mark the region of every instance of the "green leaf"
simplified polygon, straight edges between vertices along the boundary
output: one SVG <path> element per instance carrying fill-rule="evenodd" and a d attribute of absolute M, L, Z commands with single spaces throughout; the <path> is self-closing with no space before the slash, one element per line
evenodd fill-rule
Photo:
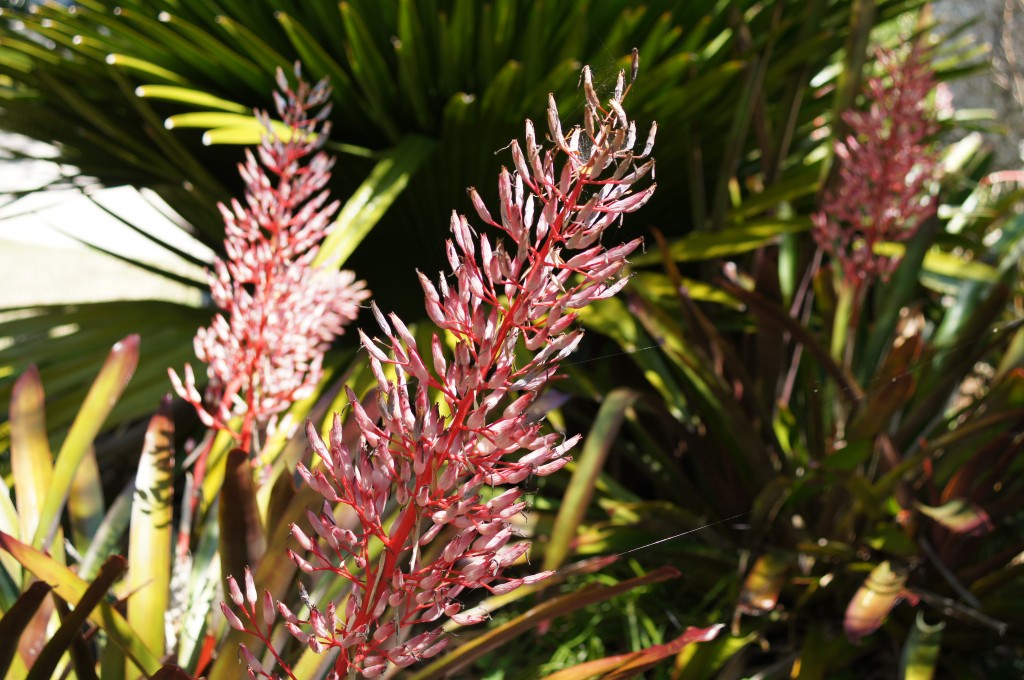
<path fill-rule="evenodd" d="M 61 513 L 67 500 L 77 468 L 130 379 L 138 363 L 139 351 L 139 336 L 132 335 L 115 344 L 80 409 L 58 455 L 54 469 L 53 482 L 46 497 L 33 540 L 31 545 L 45 548 L 49 546 L 58 528 Z"/>
<path fill-rule="evenodd" d="M 1001 275 L 997 269 L 983 262 L 968 259 L 933 248 L 925 253 L 922 267 L 925 272 L 936 275 L 961 280 L 968 280 L 986 283 L 995 283 L 999 281 Z M 880 242 L 875 244 L 873 249 L 875 253 L 892 258 L 902 258 L 906 250 L 905 244 L 893 242 Z"/>
<path fill-rule="evenodd" d="M 38 371 L 33 364 L 18 380 L 12 391 L 10 407 L 11 441 L 11 464 L 21 535 L 26 541 L 35 534 L 52 483 L 53 469 L 53 458 L 46 432 L 44 394 Z"/>
<path fill-rule="evenodd" d="M 806 218 L 796 218 L 789 220 L 753 221 L 740 225 L 726 227 L 720 231 L 711 233 L 694 233 L 669 244 L 669 257 L 676 262 L 685 262 L 706 260 L 734 256 L 778 243 L 782 235 L 800 233 L 810 230 L 811 222 Z M 635 265 L 647 265 L 660 263 L 663 257 L 660 252 L 653 251 L 635 256 L 630 259 Z"/>
<path fill-rule="evenodd" d="M 80 553 L 87 551 L 102 522 L 105 513 L 102 481 L 94 447 L 89 445 L 76 471 L 70 491 L 67 506 L 75 549 Z"/>
<path fill-rule="evenodd" d="M 942 634 L 946 622 L 941 621 L 935 624 L 929 624 L 925 619 L 923 611 L 918 611 L 915 618 L 915 623 L 908 636 L 901 656 L 900 675 L 900 680 L 932 680 L 935 675 L 936 667 L 940 653 Z"/>
<path fill-rule="evenodd" d="M 86 580 L 90 580 L 95 576 L 102 560 L 120 550 L 121 540 L 130 523 L 134 485 L 133 479 L 118 495 L 110 505 L 102 522 L 94 535 L 87 551 L 81 561 L 78 571 L 79 576 Z"/>
<path fill-rule="evenodd" d="M 254 126 L 265 132 L 263 127 L 251 112 L 246 114 L 220 111 L 200 111 L 175 114 L 165 119 L 164 126 L 168 129 L 188 128 L 211 129 L 226 127 L 247 127 Z M 277 121 L 275 132 L 289 138 L 291 134 L 291 128 Z M 261 138 L 257 137 L 254 143 L 259 143 Z"/>
<path fill-rule="evenodd" d="M 191 105 L 203 108 L 209 108 L 242 114 L 250 114 L 250 109 L 240 104 L 226 100 L 196 89 L 169 85 L 148 84 L 138 86 L 135 91 L 136 95 L 143 98 L 162 100 Z"/>
<path fill-rule="evenodd" d="M 174 428 L 169 397 L 164 399 L 158 412 L 152 417 L 146 432 L 142 454 L 136 475 L 128 554 L 128 584 L 127 619 L 147 647 L 158 650 L 166 648 L 164 617 L 169 601 L 171 573 L 174 472 Z"/>
<path fill-rule="evenodd" d="M 724 626 L 720 623 L 710 627 L 702 629 L 690 627 L 682 635 L 667 643 L 651 646 L 636 652 L 614 656 L 582 663 L 547 676 L 547 680 L 587 680 L 600 673 L 601 680 L 626 680 L 634 677 L 671 656 L 679 655 L 691 643 L 712 641 Z"/>
<path fill-rule="evenodd" d="M 338 3 L 347 40 L 344 46 L 355 84 L 361 89 L 368 105 L 369 111 L 375 118 L 375 123 L 383 128 L 392 140 L 400 139 L 399 126 L 393 117 L 394 109 L 387 104 L 396 97 L 395 81 L 375 40 L 381 36 L 372 34 L 358 10 L 349 2 Z"/>
<path fill-rule="evenodd" d="M 620 388 L 609 393 L 603 402 L 583 445 L 582 452 L 574 461 L 576 466 L 561 503 L 544 552 L 543 570 L 555 570 L 561 567 L 573 548 L 578 528 L 592 500 L 597 479 L 603 470 L 604 464 L 621 427 L 625 414 L 640 396 L 636 391 Z"/>
<path fill-rule="evenodd" d="M 155 77 L 184 86 L 188 84 L 188 79 L 174 72 L 160 66 L 149 61 L 128 55 L 112 53 L 106 57 L 106 63 L 118 67 L 128 69 L 151 76 Z"/>
<path fill-rule="evenodd" d="M 458 673 L 485 654 L 496 649 L 515 637 L 551 619 L 568 614 L 590 605 L 605 601 L 639 587 L 679 577 L 681 573 L 673 567 L 663 566 L 644 575 L 608 586 L 594 586 L 582 588 L 574 592 L 549 599 L 507 622 L 471 639 L 421 670 L 410 675 L 411 680 L 432 680 Z"/>
<path fill-rule="evenodd" d="M 54 593 L 72 605 L 78 605 L 88 589 L 88 584 L 68 569 L 41 552 L 5 533 L 0 532 L 0 547 L 12 555 L 37 578 L 53 586 Z M 144 645 L 119 612 L 108 602 L 102 600 L 89 614 L 88 619 L 104 630 L 110 641 L 126 653 L 149 678 L 161 666 L 154 653 Z"/>
<path fill-rule="evenodd" d="M 313 265 L 337 267 L 343 265 L 406 187 L 410 179 L 432 154 L 437 144 L 432 140 L 418 135 L 409 135 L 404 138 L 378 162 L 367 178 L 344 205 L 330 232 L 323 242 Z"/>
<path fill-rule="evenodd" d="M 104 563 L 95 579 L 89 584 L 71 612 L 64 617 L 59 628 L 46 644 L 27 676 L 27 680 L 46 680 L 52 676 L 64 654 L 82 633 L 83 628 L 88 618 L 101 603 L 105 603 L 104 598 L 114 583 L 123 573 L 127 567 L 127 561 L 121 556 L 112 556 Z M 77 677 L 83 677 L 81 673 Z"/>

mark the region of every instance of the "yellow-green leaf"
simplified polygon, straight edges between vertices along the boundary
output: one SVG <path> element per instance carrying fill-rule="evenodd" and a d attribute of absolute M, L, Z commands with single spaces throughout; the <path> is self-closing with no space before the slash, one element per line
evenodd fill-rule
<path fill-rule="evenodd" d="M 46 433 L 45 416 L 45 397 L 38 369 L 34 365 L 29 367 L 17 381 L 12 389 L 10 407 L 11 443 L 11 464 L 14 490 L 16 495 L 21 537 L 27 541 L 35 534 L 53 476 L 53 458 Z"/>
<path fill-rule="evenodd" d="M 113 53 L 106 56 L 106 63 L 115 66 L 132 70 L 169 81 L 184 85 L 188 83 L 188 79 L 176 73 L 144 59 L 122 54 Z"/>
<path fill-rule="evenodd" d="M 5 533 L 0 532 L 0 548 L 10 553 L 27 570 L 37 578 L 51 585 L 55 594 L 74 606 L 79 604 L 89 585 L 67 568 L 61 565 L 45 554 Z M 90 620 L 105 631 L 110 641 L 123 651 L 149 677 L 160 668 L 160 664 L 153 652 L 145 646 L 120 613 L 108 602 L 103 599 L 89 615 Z"/>
<path fill-rule="evenodd" d="M 970 260 L 933 248 L 926 253 L 924 258 L 923 267 L 926 272 L 937 275 L 962 280 L 971 280 L 986 283 L 996 283 L 999 279 L 999 273 L 994 267 L 978 261 Z M 892 242 L 880 242 L 875 244 L 873 250 L 877 254 L 893 258 L 902 257 L 906 249 L 905 244 Z"/>
<path fill-rule="evenodd" d="M 169 85 L 162 85 L 148 84 L 138 86 L 135 91 L 136 95 L 143 98 L 155 99 L 193 105 L 195 106 L 245 114 L 249 114 L 249 109 L 241 104 L 235 103 L 195 89 Z"/>
<path fill-rule="evenodd" d="M 139 335 L 131 335 L 114 345 L 85 399 L 72 425 L 57 457 L 52 484 L 48 491 L 31 545 L 44 549 L 48 548 L 58 528 L 61 514 L 68 497 L 77 469 L 134 372 L 138 362 L 139 350 Z"/>
<path fill-rule="evenodd" d="M 339 267 L 344 263 L 384 214 L 405 188 L 409 180 L 433 152 L 436 143 L 428 138 L 416 135 L 409 135 L 404 138 L 378 162 L 367 178 L 344 205 L 330 232 L 323 242 L 314 264 Z"/>
<path fill-rule="evenodd" d="M 811 226 L 810 219 L 793 219 L 752 222 L 735 226 L 729 226 L 717 232 L 704 232 L 694 233 L 673 242 L 669 246 L 669 257 L 676 262 L 697 261 L 732 256 L 755 250 L 774 243 L 783 235 L 803 232 L 809 230 Z M 632 257 L 631 261 L 639 265 L 647 265 L 660 263 L 663 257 L 661 253 L 656 250 Z"/>
<path fill-rule="evenodd" d="M 143 450 L 137 473 L 132 512 L 128 558 L 128 585 L 127 618 L 146 646 L 155 650 L 164 650 L 164 615 L 167 609 L 170 592 L 173 508 L 174 428 L 169 398 L 165 398 L 159 410 L 151 419 L 145 437 Z"/>
<path fill-rule="evenodd" d="M 637 392 L 624 388 L 618 388 L 609 393 L 602 404 L 576 461 L 576 467 L 565 493 L 551 532 L 551 537 L 545 548 L 543 570 L 555 570 L 561 567 L 573 548 L 580 523 L 591 502 L 597 481 L 608 455 L 621 427 L 626 412 L 640 396 Z"/>

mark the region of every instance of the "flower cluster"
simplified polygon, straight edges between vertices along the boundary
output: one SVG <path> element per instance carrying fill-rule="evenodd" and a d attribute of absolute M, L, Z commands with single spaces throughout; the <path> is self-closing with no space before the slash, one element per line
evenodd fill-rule
<path fill-rule="evenodd" d="M 879 50 L 876 58 L 885 75 L 869 78 L 864 96 L 871 102 L 867 111 L 848 111 L 842 116 L 852 133 L 834 146 L 840 169 L 838 180 L 825 195 L 820 211 L 812 216 L 816 242 L 841 266 L 844 279 L 857 286 L 890 275 L 899 261 L 875 252 L 876 244 L 887 241 L 904 241 L 911 238 L 923 222 L 935 214 L 937 204 L 930 191 L 937 167 L 937 152 L 929 142 L 938 129 L 928 102 L 928 96 L 936 86 L 933 70 L 921 48 L 916 45 L 904 59 L 895 51 Z"/>
<path fill-rule="evenodd" d="M 404 667 L 440 652 L 448 642 L 437 622 L 444 617 L 462 625 L 483 621 L 486 614 L 464 609 L 458 597 L 471 588 L 502 594 L 551 575 L 549 571 L 518 579 L 503 575 L 506 568 L 525 554 L 530 544 L 516 540 L 510 520 L 526 506 L 517 484 L 531 475 L 548 475 L 562 468 L 578 438 L 546 433 L 529 408 L 583 335 L 573 324 L 579 308 L 614 295 L 626 284 L 626 257 L 641 244 L 640 238 L 608 249 L 600 242 L 604 231 L 647 201 L 656 186 L 633 189 L 653 169 L 653 160 L 638 164 L 652 149 L 655 127 L 642 151 L 635 153 L 636 129 L 620 104 L 628 89 L 622 72 L 607 108 L 601 106 L 587 67 L 582 75 L 586 101 L 584 126 L 563 131 L 554 99 L 549 97 L 548 123 L 555 148 L 540 147 L 532 123 L 526 123 L 525 145 L 510 143 L 515 171 L 502 170 L 498 181 L 499 217 L 495 220 L 474 188 L 469 195 L 481 221 L 503 232 L 507 242 L 476 233 L 465 217 L 453 213 L 447 251 L 452 273 L 434 282 L 420 274 L 428 317 L 439 327 L 425 352 L 399 317 L 373 309 L 384 340 L 361 339 L 377 382 L 375 397 L 364 406 L 350 390 L 347 398 L 361 436 L 352 448 L 343 443 L 341 418 L 337 415 L 326 442 L 310 423 L 306 433 L 318 461 L 298 470 L 307 485 L 325 499 L 321 512 L 307 512 L 311 533 L 291 527 L 300 549 L 289 554 L 305 573 L 328 572 L 344 577 L 353 584 L 342 604 L 329 603 L 322 611 L 313 602 L 303 619 L 278 602 L 276 610 L 293 636 L 316 652 L 338 649 L 333 677 L 378 677 L 390 667 Z M 249 624 L 228 615 L 231 625 L 268 641 L 271 617 L 258 624 L 255 592 L 250 599 L 234 598 Z M 341 503 L 359 519 L 356 532 L 337 525 L 333 509 Z M 272 677 L 247 654 L 251 674 Z"/>
<path fill-rule="evenodd" d="M 297 87 L 291 88 L 282 70 L 277 71 L 280 93 L 274 93 L 278 111 L 289 133 L 285 136 L 275 133 L 265 112 L 258 115 L 268 131 L 255 155 L 249 150 L 239 170 L 246 185 L 245 201 L 219 206 L 225 222 L 225 259 L 217 259 L 209 276 L 213 301 L 225 312 L 196 334 L 195 348 L 198 358 L 207 364 L 208 386 L 203 400 L 191 367 L 186 364 L 183 382 L 173 370 L 169 372 L 177 394 L 195 406 L 204 425 L 230 431 L 228 423 L 234 416 L 244 415 L 240 432 L 233 432 L 243 450 L 250 451 L 253 428 L 268 421 L 311 390 L 320 379 L 323 354 L 331 342 L 358 313 L 359 305 L 370 294 L 352 272 L 313 267 L 313 262 L 339 205 L 337 201 L 326 204 L 333 159 L 320 150 L 328 135 L 329 89 L 324 81 L 312 87 L 302 81 L 296 67 Z"/>

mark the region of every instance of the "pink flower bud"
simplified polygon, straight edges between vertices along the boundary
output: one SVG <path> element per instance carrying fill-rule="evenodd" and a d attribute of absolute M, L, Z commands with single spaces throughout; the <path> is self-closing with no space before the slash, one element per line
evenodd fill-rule
<path fill-rule="evenodd" d="M 246 598 L 250 605 L 255 605 L 257 598 L 257 592 L 250 569 L 247 566 L 244 571 L 244 578 L 246 589 Z"/>
<path fill-rule="evenodd" d="M 244 625 L 241 621 L 227 605 L 226 603 L 222 602 L 220 604 L 221 610 L 229 624 L 233 628 L 240 631 L 244 631 L 245 629 Z"/>
<path fill-rule="evenodd" d="M 244 603 L 244 599 L 241 591 L 236 581 L 233 576 L 228 576 L 227 578 L 229 589 L 229 594 L 232 601 L 237 607 L 243 607 Z"/>

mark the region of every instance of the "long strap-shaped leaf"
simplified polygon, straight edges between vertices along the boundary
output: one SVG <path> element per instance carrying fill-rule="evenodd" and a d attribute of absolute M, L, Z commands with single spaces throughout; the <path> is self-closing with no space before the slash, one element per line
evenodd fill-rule
<path fill-rule="evenodd" d="M 431 680 L 458 672 L 485 654 L 525 631 L 553 618 L 567 614 L 595 603 L 602 602 L 641 586 L 664 581 L 680 576 L 680 572 L 673 567 L 663 566 L 643 576 L 623 581 L 612 586 L 584 588 L 569 594 L 556 597 L 532 608 L 523 614 L 467 642 L 410 677 L 414 680 Z"/>
<path fill-rule="evenodd" d="M 89 584 L 76 606 L 63 620 L 60 627 L 46 644 L 30 671 L 26 680 L 45 680 L 53 675 L 62 657 L 80 633 L 89 615 L 104 599 L 105 594 L 126 569 L 127 563 L 123 557 L 113 555 L 102 566 L 95 580 Z M 92 668 L 75 667 L 79 678 L 87 677 Z"/>
<path fill-rule="evenodd" d="M 324 241 L 315 261 L 317 265 L 341 266 L 377 223 L 405 188 L 411 178 L 431 155 L 436 145 L 434 140 L 418 135 L 409 135 L 403 139 L 379 161 L 370 174 L 346 203 L 339 214 L 331 231 Z"/>
<path fill-rule="evenodd" d="M 60 516 L 65 504 L 78 466 L 134 372 L 138 363 L 139 351 L 139 335 L 131 335 L 115 344 L 80 409 L 62 446 L 57 458 L 50 490 L 40 514 L 39 522 L 32 543 L 33 547 L 45 549 L 49 546 L 59 525 Z"/>
<path fill-rule="evenodd" d="M 6 678 L 15 663 L 20 638 L 43 601 L 52 589 L 48 584 L 37 580 L 25 590 L 0 620 L 0 671 L 4 672 Z"/>
<path fill-rule="evenodd" d="M 37 578 L 52 585 L 55 594 L 74 606 L 79 606 L 86 594 L 89 585 L 67 568 L 61 565 L 45 554 L 5 533 L 0 532 L 0 548 L 8 552 Z M 160 663 L 153 652 L 146 647 L 121 614 L 107 600 L 101 600 L 89 614 L 87 618 L 104 630 L 110 641 L 119 648 L 150 678 L 160 667 Z"/>
<path fill-rule="evenodd" d="M 608 394 L 599 411 L 584 444 L 582 452 L 575 462 L 575 470 L 561 502 L 558 514 L 551 532 L 551 538 L 545 548 L 543 570 L 554 570 L 560 568 L 573 548 L 579 526 L 590 503 L 600 474 L 625 417 L 625 413 L 639 397 L 638 392 L 625 388 L 619 388 Z"/>
<path fill-rule="evenodd" d="M 586 680 L 600 674 L 603 680 L 624 680 L 635 677 L 668 657 L 676 655 L 686 646 L 695 642 L 705 642 L 714 639 L 722 628 L 723 624 L 717 624 L 707 628 L 688 628 L 683 634 L 667 643 L 654 645 L 633 653 L 613 656 L 582 663 L 547 676 L 547 680 Z"/>
<path fill-rule="evenodd" d="M 127 604 L 128 621 L 138 632 L 143 643 L 153 650 L 163 650 L 165 646 L 164 616 L 168 607 L 171 575 L 172 533 L 173 514 L 174 428 L 169 398 L 165 398 L 159 410 L 151 419 L 145 437 L 143 450 L 136 477 L 135 494 L 132 512 L 128 557 L 129 561 L 128 582 L 130 594 Z"/>
<path fill-rule="evenodd" d="M 41 513 L 51 485 L 53 473 L 53 458 L 46 432 L 44 391 L 37 368 L 33 364 L 18 379 L 11 393 L 10 414 L 11 440 L 11 465 L 21 536 L 27 538 L 37 530 Z"/>

